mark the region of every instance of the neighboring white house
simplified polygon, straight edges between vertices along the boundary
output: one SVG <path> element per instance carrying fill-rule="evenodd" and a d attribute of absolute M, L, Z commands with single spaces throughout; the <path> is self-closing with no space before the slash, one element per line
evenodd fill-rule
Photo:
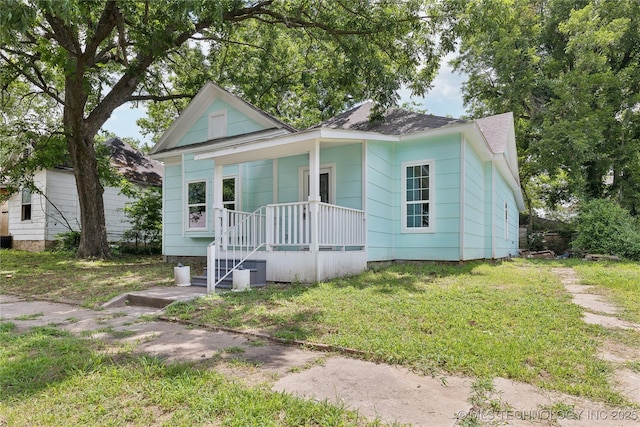
<path fill-rule="evenodd" d="M 39 191 L 34 193 L 25 188 L 12 195 L 0 208 L 0 233 L 3 237 L 3 247 L 11 244 L 14 249 L 32 251 L 42 251 L 52 246 L 58 234 L 72 230 L 80 230 L 80 211 L 74 175 L 70 168 L 62 167 L 39 171 L 34 175 L 34 182 Z M 160 186 L 162 181 L 162 165 L 117 138 L 105 142 L 112 152 L 111 164 L 123 175 L 134 183 L 144 186 Z M 128 226 L 124 216 L 123 207 L 132 200 L 120 193 L 118 188 L 106 187 L 103 196 L 108 241 L 113 242 L 121 239 Z"/>
<path fill-rule="evenodd" d="M 208 256 L 208 284 L 210 290 L 247 260 L 265 262 L 267 281 L 314 281 L 361 272 L 369 263 L 402 260 L 451 261 L 501 258 L 518 255 L 518 211 L 525 209 L 519 179 L 513 118 L 511 112 L 471 121 L 421 114 L 399 109 L 388 109 L 381 121 L 369 122 L 372 103 L 365 103 L 309 129 L 298 131 L 214 84 L 208 82 L 152 149 L 151 156 L 165 164 L 163 187 L 163 252 L 168 260 Z"/>

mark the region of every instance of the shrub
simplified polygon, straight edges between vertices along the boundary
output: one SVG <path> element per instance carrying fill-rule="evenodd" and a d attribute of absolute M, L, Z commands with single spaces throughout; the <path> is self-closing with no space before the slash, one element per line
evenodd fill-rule
<path fill-rule="evenodd" d="M 68 231 L 56 235 L 56 241 L 53 250 L 61 252 L 69 252 L 76 253 L 79 247 L 80 241 L 80 231 Z"/>
<path fill-rule="evenodd" d="M 640 259 L 640 233 L 635 219 L 624 209 L 614 202 L 607 200 L 593 200 L 583 205 L 579 214 L 577 226 L 578 236 L 573 243 L 573 249 L 581 251 L 602 254 L 615 255 L 631 259 Z"/>
<path fill-rule="evenodd" d="M 534 232 L 527 237 L 529 237 L 528 242 L 528 246 L 529 250 L 534 251 L 541 251 L 545 249 L 544 242 L 544 233 L 540 232 Z"/>
<path fill-rule="evenodd" d="M 128 195 L 137 198 L 134 202 L 128 203 L 124 210 L 125 215 L 131 224 L 131 228 L 124 233 L 120 248 L 122 252 L 139 254 L 144 253 L 154 254 L 161 252 L 162 244 L 162 196 L 161 189 L 153 187 L 149 187 L 144 189 L 131 188 Z"/>

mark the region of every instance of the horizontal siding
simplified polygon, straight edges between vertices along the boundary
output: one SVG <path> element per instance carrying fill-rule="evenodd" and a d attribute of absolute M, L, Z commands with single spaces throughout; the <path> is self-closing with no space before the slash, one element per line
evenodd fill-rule
<path fill-rule="evenodd" d="M 299 174 L 299 168 L 308 166 L 308 160 L 306 155 L 297 155 L 278 159 L 278 199 L 277 203 L 290 203 L 299 201 L 299 192 L 298 188 Z"/>
<path fill-rule="evenodd" d="M 518 252 L 518 223 L 519 219 L 517 207 L 513 193 L 501 174 L 496 171 L 495 182 L 495 186 L 494 217 L 495 225 L 494 229 L 495 235 L 494 239 L 495 243 L 495 257 L 500 258 L 511 256 L 516 256 Z M 506 202 L 508 206 L 508 217 L 507 234 L 505 239 L 504 203 Z"/>
<path fill-rule="evenodd" d="M 74 174 L 69 172 L 56 170 L 49 170 L 45 172 L 39 172 L 36 176 L 36 184 L 42 191 L 46 191 L 49 201 L 44 197 L 36 193 L 32 194 L 32 221 L 21 221 L 21 192 L 12 196 L 9 206 L 9 231 L 15 240 L 33 241 L 56 240 L 58 234 L 69 232 L 69 226 L 74 230 L 80 230 L 81 219 Z M 122 195 L 118 188 L 106 187 L 103 194 L 103 200 L 105 212 L 105 223 L 107 231 L 107 239 L 111 242 L 116 242 L 122 239 L 123 233 L 130 227 L 129 223 L 125 220 L 124 205 L 132 200 Z"/>
<path fill-rule="evenodd" d="M 419 140 L 397 144 L 395 151 L 394 168 L 396 172 L 394 179 L 394 203 L 397 217 L 394 221 L 393 228 L 395 235 L 395 258 L 409 260 L 441 260 L 445 261 L 458 260 L 460 255 L 459 245 L 460 241 L 460 150 L 461 138 L 459 134 L 431 138 L 424 138 Z M 402 162 L 433 159 L 435 172 L 433 183 L 435 191 L 434 200 L 435 207 L 434 220 L 434 233 L 420 233 L 402 232 L 400 215 L 402 199 L 401 190 L 401 172 Z"/>
<path fill-rule="evenodd" d="M 196 120 L 194 124 L 177 143 L 178 147 L 184 146 L 201 142 L 208 141 L 208 137 L 209 115 L 218 111 L 226 111 L 227 117 L 227 136 L 234 136 L 261 130 L 265 129 L 264 127 L 237 110 L 227 103 L 220 99 L 216 99 L 201 116 Z"/>
<path fill-rule="evenodd" d="M 105 221 L 107 229 L 107 236 L 110 241 L 117 241 L 121 240 L 125 231 L 129 229 L 131 225 L 124 213 L 124 208 L 127 204 L 135 201 L 121 194 L 119 189 L 111 187 L 106 187 L 103 196 L 105 211 Z"/>
<path fill-rule="evenodd" d="M 66 221 L 71 226 L 73 230 L 80 230 L 80 211 L 74 175 L 70 172 L 53 171 L 49 171 L 47 175 L 47 193 L 50 200 L 55 204 L 55 208 L 49 204 L 48 209 L 46 235 L 46 240 L 55 240 L 57 235 L 69 231 Z M 105 202 L 105 212 L 109 211 L 107 210 Z"/>
<path fill-rule="evenodd" d="M 270 204 L 274 202 L 273 187 L 273 160 L 263 160 L 244 164 L 242 170 L 242 201 L 244 210 L 252 212 L 262 206 Z"/>
<path fill-rule="evenodd" d="M 50 240 L 55 240 L 57 235 L 69 231 L 66 223 L 58 211 L 62 211 L 64 216 L 74 230 L 80 230 L 80 211 L 74 176 L 70 173 L 49 171 L 47 178 L 48 198 L 55 203 L 56 207 L 48 206 L 46 238 Z M 103 195 L 103 202 L 108 242 L 117 242 L 121 240 L 125 231 L 130 228 L 130 224 L 125 215 L 124 207 L 135 200 L 121 194 L 119 188 L 105 187 Z"/>
<path fill-rule="evenodd" d="M 47 208 L 46 199 L 39 194 L 33 193 L 31 199 L 32 211 L 31 220 L 25 221 L 21 220 L 22 206 L 21 200 L 22 194 L 20 191 L 11 196 L 9 203 L 9 234 L 12 235 L 14 240 L 33 241 L 42 241 L 45 237 Z M 40 171 L 34 175 L 34 183 L 42 192 L 46 192 L 46 179 L 47 171 Z"/>
<path fill-rule="evenodd" d="M 177 244 L 182 238 L 183 231 L 182 218 L 182 165 L 165 165 L 165 176 L 163 182 L 163 243 L 165 255 L 180 255 L 176 251 Z"/>
<path fill-rule="evenodd" d="M 214 238 L 212 204 L 213 206 L 213 182 L 214 164 L 213 160 L 194 160 L 194 155 L 184 155 L 183 164 L 165 166 L 165 175 L 163 191 L 164 214 L 163 221 L 163 251 L 165 255 L 176 256 L 206 256 L 206 247 Z M 185 196 L 187 181 L 205 181 L 207 185 L 207 230 L 201 231 L 189 231 L 185 230 L 184 216 L 186 209 L 186 200 Z M 238 165 L 224 166 L 223 172 L 224 176 L 239 175 L 240 169 Z M 242 194 L 242 184 L 240 178 L 240 190 Z"/>
<path fill-rule="evenodd" d="M 320 153 L 320 164 L 335 164 L 335 178 L 336 185 L 335 192 L 336 204 L 342 206 L 354 209 L 362 209 L 362 148 L 361 144 L 353 144 L 349 145 L 322 149 Z"/>
<path fill-rule="evenodd" d="M 393 161 L 393 143 L 377 142 L 369 141 L 367 145 L 367 228 L 367 249 L 369 261 L 380 261 L 394 259 L 393 243 L 394 239 L 393 224 L 395 213 L 393 187 L 394 172 Z"/>
<path fill-rule="evenodd" d="M 254 132 L 265 129 L 264 127 L 238 111 L 236 110 L 232 109 L 227 112 L 227 135 L 232 136 L 241 135 L 241 134 Z"/>
<path fill-rule="evenodd" d="M 470 145 L 464 144 L 465 154 L 465 175 L 464 216 L 464 259 L 482 259 L 485 255 L 485 204 L 484 200 L 485 192 L 484 187 L 485 181 L 483 164 L 481 160 L 469 146 Z"/>
<path fill-rule="evenodd" d="M 492 162 L 484 162 L 484 172 L 485 213 L 485 226 L 484 228 L 485 232 L 484 249 L 485 247 L 484 258 L 489 259 L 494 257 L 493 250 L 493 214 L 494 210 L 493 205 L 493 174 L 494 174 Z"/>
<path fill-rule="evenodd" d="M 189 237 L 184 230 L 183 217 L 184 210 L 182 172 L 182 165 L 175 165 L 165 166 L 165 177 L 163 187 L 163 203 L 164 207 L 163 222 L 163 251 L 165 255 L 186 256 L 202 256 L 206 255 L 206 245 L 213 239 L 213 233 L 210 238 L 196 237 Z M 203 178 L 209 182 L 210 177 L 202 174 L 197 174 L 197 178 Z M 202 172 L 202 168 L 192 165 L 195 170 Z"/>

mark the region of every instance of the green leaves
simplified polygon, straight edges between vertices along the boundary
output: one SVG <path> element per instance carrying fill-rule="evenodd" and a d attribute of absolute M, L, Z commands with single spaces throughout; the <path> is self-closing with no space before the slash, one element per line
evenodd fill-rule
<path fill-rule="evenodd" d="M 638 191 L 631 188 L 640 172 L 637 159 L 640 133 L 640 115 L 632 110 L 639 100 L 637 94 L 640 87 L 640 3 L 631 0 L 569 2 L 558 0 L 492 0 L 469 2 L 459 13 L 458 31 L 461 36 L 460 57 L 455 64 L 457 69 L 468 73 L 469 78 L 464 87 L 465 99 L 475 117 L 512 110 L 516 118 L 516 135 L 524 182 L 543 174 L 553 180 L 565 180 L 568 192 L 546 200 L 565 203 L 573 198 L 585 199 L 612 197 L 635 213 L 638 209 Z M 607 185 L 606 177 L 613 177 Z"/>
<path fill-rule="evenodd" d="M 614 203 L 603 200 L 593 200 L 582 206 L 577 229 L 579 234 L 573 244 L 576 249 L 597 254 L 615 255 L 635 260 L 640 259 L 640 232 L 636 223 L 626 210 Z"/>
<path fill-rule="evenodd" d="M 371 98 L 388 107 L 397 100 L 396 91 L 403 83 L 419 93 L 428 87 L 442 51 L 435 42 L 435 32 L 444 21 L 440 14 L 429 15 L 441 2 L 417 0 L 372 2 L 364 0 L 345 2 L 328 2 L 320 0 L 262 1 L 249 2 L 237 0 L 208 1 L 178 0 L 144 2 L 129 0 L 23 0 L 0 0 L 0 92 L 4 95 L 38 99 L 35 104 L 21 102 L 18 111 L 5 104 L 2 111 L 9 119 L 7 135 L 22 142 L 11 145 L 13 154 L 32 141 L 63 136 L 78 182 L 83 234 L 79 255 L 103 258 L 108 254 L 103 214 L 102 191 L 95 145 L 95 136 L 117 107 L 131 101 L 169 102 L 168 106 L 149 106 L 150 118 L 141 122 L 153 136 L 159 136 L 207 80 L 212 80 L 270 112 L 302 128 L 329 117 L 361 100 Z M 42 130 L 21 132 L 17 125 L 24 114 L 48 125 Z"/>

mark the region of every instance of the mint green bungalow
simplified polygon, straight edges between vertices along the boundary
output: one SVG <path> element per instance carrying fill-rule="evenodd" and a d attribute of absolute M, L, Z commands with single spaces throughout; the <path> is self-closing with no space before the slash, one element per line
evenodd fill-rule
<path fill-rule="evenodd" d="M 362 272 L 369 263 L 402 260 L 456 261 L 509 258 L 518 254 L 518 212 L 525 208 L 520 187 L 512 113 L 507 113 L 471 121 L 432 116 L 390 108 L 382 121 L 369 122 L 371 103 L 365 103 L 303 132 L 296 130 L 214 84 L 207 83 L 152 149 L 152 157 L 164 163 L 163 200 L 164 221 L 163 252 L 168 261 L 196 257 L 208 257 L 207 282 L 209 292 L 251 260 L 266 265 L 265 281 L 317 281 Z"/>

